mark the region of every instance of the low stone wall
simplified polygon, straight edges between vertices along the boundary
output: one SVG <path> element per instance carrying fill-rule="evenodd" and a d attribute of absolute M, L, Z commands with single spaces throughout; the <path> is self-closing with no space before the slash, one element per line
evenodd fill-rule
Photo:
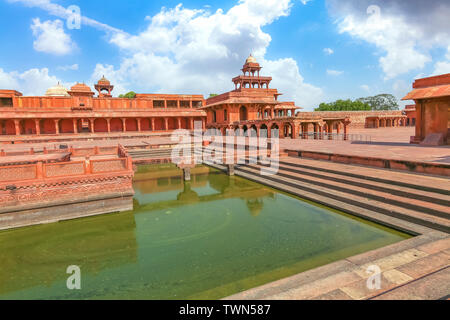
<path fill-rule="evenodd" d="M 305 112 L 301 112 L 297 113 L 297 117 L 309 117 L 318 116 L 324 118 L 342 118 L 349 117 L 351 122 L 349 126 L 351 128 L 365 128 L 366 117 L 387 116 L 402 116 L 402 110 L 395 110 L 393 111 L 325 111 Z"/>
<path fill-rule="evenodd" d="M 105 213 L 129 210 L 133 209 L 133 193 L 132 180 L 134 175 L 131 158 L 123 151 L 123 147 L 115 148 L 116 152 L 121 151 L 115 158 L 92 160 L 87 156 L 85 160 L 50 163 L 39 162 L 30 164 L 0 167 L 0 229 L 4 229 L 68 219 Z M 120 154 L 126 156 L 118 158 Z"/>
<path fill-rule="evenodd" d="M 318 160 L 324 160 L 341 163 L 350 164 L 354 164 L 388 169 L 403 170 L 418 173 L 422 173 L 445 176 L 450 176 L 450 165 L 442 163 L 422 162 L 403 160 L 387 159 L 372 157 L 367 157 L 350 155 L 336 154 L 323 152 L 290 150 L 285 150 L 289 156 L 297 157 L 301 157 Z"/>

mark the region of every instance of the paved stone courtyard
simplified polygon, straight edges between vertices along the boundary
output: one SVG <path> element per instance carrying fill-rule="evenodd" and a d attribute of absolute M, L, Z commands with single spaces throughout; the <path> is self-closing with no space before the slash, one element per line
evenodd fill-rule
<path fill-rule="evenodd" d="M 391 127 L 393 128 L 369 129 L 354 129 L 349 132 L 352 134 L 359 134 L 365 136 L 370 136 L 372 142 L 321 140 L 283 139 L 280 140 L 280 149 L 286 148 L 307 151 L 316 151 L 350 155 L 369 156 L 390 159 L 431 162 L 446 163 L 450 163 L 450 146 L 430 147 L 425 147 L 408 143 L 411 136 L 414 134 L 414 127 Z M 125 146 L 146 146 L 154 144 L 169 144 L 173 143 L 169 137 L 135 137 L 131 139 L 127 138 L 127 134 L 121 134 L 117 135 L 116 139 L 106 140 L 97 140 L 96 138 L 105 136 L 101 134 L 85 134 L 93 140 L 90 141 L 84 141 L 37 143 L 8 144 L 0 145 L 0 149 L 7 151 L 20 150 L 28 150 L 31 146 L 38 150 L 44 147 L 53 148 L 61 143 L 71 145 L 75 147 L 92 146 L 114 146 L 119 143 Z M 68 134 L 67 138 L 72 137 Z"/>
<path fill-rule="evenodd" d="M 445 163 L 450 163 L 450 146 L 430 147 L 421 146 L 409 143 L 410 136 L 414 135 L 414 127 L 397 127 L 393 128 L 371 129 L 354 129 L 349 132 L 355 134 L 367 135 L 371 137 L 371 142 L 347 141 L 341 141 L 286 139 L 281 140 L 280 145 L 281 149 L 286 148 L 307 151 L 312 151 L 361 156 L 368 156 L 387 159 L 418 161 Z"/>

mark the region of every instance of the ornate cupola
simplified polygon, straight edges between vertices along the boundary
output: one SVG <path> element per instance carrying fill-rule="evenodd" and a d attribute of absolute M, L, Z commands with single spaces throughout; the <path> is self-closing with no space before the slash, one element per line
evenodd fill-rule
<path fill-rule="evenodd" d="M 111 85 L 110 81 L 103 76 L 102 77 L 97 83 L 94 87 L 98 92 L 98 96 L 101 97 L 112 97 L 111 92 L 115 86 Z"/>
<path fill-rule="evenodd" d="M 70 96 L 68 93 L 67 89 L 64 87 L 58 82 L 59 83 L 55 86 L 51 87 L 46 91 L 45 96 L 60 97 L 68 97 Z"/>
<path fill-rule="evenodd" d="M 90 87 L 83 83 L 78 83 L 71 87 L 71 89 L 67 92 L 72 96 L 88 96 L 92 97 L 94 94 L 95 93 L 91 91 Z"/>
<path fill-rule="evenodd" d="M 269 77 L 264 77 L 260 76 L 260 71 L 262 68 L 255 58 L 251 54 L 246 60 L 244 65 L 242 69 L 243 75 L 238 76 L 232 79 L 232 80 L 235 85 L 235 89 L 240 90 L 244 88 L 261 89 L 269 89 L 269 84 L 273 78 Z"/>

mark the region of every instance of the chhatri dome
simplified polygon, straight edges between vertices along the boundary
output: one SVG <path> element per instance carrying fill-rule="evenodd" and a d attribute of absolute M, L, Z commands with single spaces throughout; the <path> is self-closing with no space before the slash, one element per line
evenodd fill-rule
<path fill-rule="evenodd" d="M 246 60 L 246 64 L 251 63 L 257 63 L 256 59 L 252 56 L 252 55 L 251 53 L 250 55 Z"/>
<path fill-rule="evenodd" d="M 62 96 L 64 97 L 69 96 L 67 89 L 58 82 L 59 83 L 55 86 L 51 87 L 46 91 L 45 96 Z"/>

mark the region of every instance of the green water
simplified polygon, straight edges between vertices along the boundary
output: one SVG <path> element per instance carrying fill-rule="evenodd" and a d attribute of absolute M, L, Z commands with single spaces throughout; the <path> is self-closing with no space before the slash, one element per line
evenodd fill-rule
<path fill-rule="evenodd" d="M 303 201 L 275 190 L 238 177 L 229 177 L 215 170 L 204 167 L 194 168 L 191 183 L 183 184 L 181 172 L 171 165 L 141 166 L 135 176 L 135 211 L 112 214 L 0 232 L 0 299 L 216 299 L 309 269 L 405 239 L 408 235 Z M 81 290 L 68 290 L 66 285 L 68 265 L 78 265 L 81 270 Z"/>

